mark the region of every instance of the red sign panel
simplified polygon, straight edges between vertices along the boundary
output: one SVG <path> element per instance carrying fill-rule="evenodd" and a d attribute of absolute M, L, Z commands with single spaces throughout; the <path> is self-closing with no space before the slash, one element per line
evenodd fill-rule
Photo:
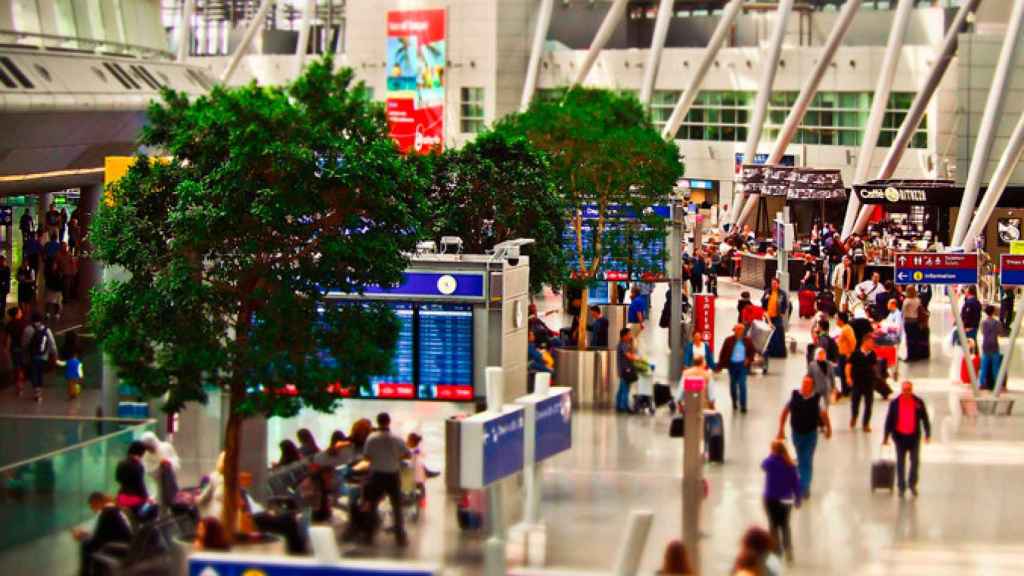
<path fill-rule="evenodd" d="M 415 386 L 411 384 L 378 383 L 378 388 L 377 397 L 381 399 L 414 399 L 416 395 Z"/>
<path fill-rule="evenodd" d="M 971 253 L 938 253 L 916 252 L 898 253 L 895 264 L 900 268 L 923 269 L 977 269 L 978 265 L 977 254 Z"/>
<path fill-rule="evenodd" d="M 472 386 L 460 385 L 438 385 L 436 388 L 436 398 L 440 400 L 462 401 L 473 400 L 474 396 L 474 389 Z"/>
<path fill-rule="evenodd" d="M 387 15 L 387 82 L 386 105 L 389 133 L 403 152 L 427 153 L 443 146 L 446 50 L 445 9 L 389 11 Z"/>
<path fill-rule="evenodd" d="M 698 331 L 702 333 L 703 340 L 713 345 L 715 333 L 714 331 L 715 317 L 715 295 L 706 293 L 695 294 L 694 317 L 694 331 Z"/>

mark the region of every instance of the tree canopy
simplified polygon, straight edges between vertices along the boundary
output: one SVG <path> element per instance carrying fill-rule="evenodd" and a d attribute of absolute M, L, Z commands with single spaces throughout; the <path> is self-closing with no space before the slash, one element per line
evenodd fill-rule
<path fill-rule="evenodd" d="M 238 425 L 245 414 L 292 415 L 303 405 L 330 411 L 339 400 L 336 385 L 354 389 L 388 370 L 397 338 L 397 320 L 385 307 L 329 301 L 327 290 L 358 294 L 369 284 L 394 284 L 400 279 L 419 232 L 413 209 L 429 182 L 405 159 L 388 136 L 382 106 L 369 102 L 363 85 L 354 83 L 351 70 L 334 71 L 330 58 L 309 64 L 303 75 L 289 86 L 217 88 L 191 102 L 183 93 L 164 91 L 161 102 L 151 104 L 140 144 L 166 158 L 154 161 L 140 156 L 124 178 L 112 185 L 91 227 L 96 258 L 125 273 L 95 290 L 89 319 L 123 379 L 153 398 L 168 394 L 167 408 L 174 411 L 187 401 L 205 401 L 207 386 L 230 392 L 231 411 L 227 437 L 226 481 L 229 490 L 237 488 Z"/>
<path fill-rule="evenodd" d="M 537 149 L 525 137 L 490 131 L 481 134 L 460 149 L 449 149 L 433 162 L 433 184 L 428 194 L 430 237 L 435 239 L 444 235 L 457 235 L 463 239 L 465 252 L 482 253 L 496 244 L 517 237 L 532 237 L 537 242 L 523 250 L 530 258 L 530 280 L 532 291 L 539 292 L 545 284 L 559 286 L 567 277 L 562 235 L 567 223 L 567 204 L 554 185 L 550 167 L 545 154 Z"/>

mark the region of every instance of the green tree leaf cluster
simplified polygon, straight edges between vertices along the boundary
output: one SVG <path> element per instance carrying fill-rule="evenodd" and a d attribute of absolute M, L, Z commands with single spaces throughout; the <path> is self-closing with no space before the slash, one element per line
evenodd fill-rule
<path fill-rule="evenodd" d="M 428 193 L 428 236 L 433 240 L 448 234 L 462 237 L 466 253 L 483 253 L 498 243 L 515 238 L 533 238 L 536 242 L 522 251 L 530 257 L 530 281 L 533 292 L 539 292 L 545 284 L 560 287 L 567 277 L 567 268 L 561 238 L 567 224 L 567 204 L 555 185 L 547 155 L 534 147 L 525 137 L 490 131 L 481 134 L 460 149 L 449 149 L 434 159 L 432 185 Z"/>
<path fill-rule="evenodd" d="M 632 270 L 643 271 L 654 263 L 634 261 L 636 241 L 651 242 L 665 235 L 665 223 L 650 210 L 653 205 L 666 203 L 683 170 L 677 145 L 661 138 L 641 104 L 631 95 L 605 90 L 573 87 L 558 100 L 535 99 L 527 111 L 506 117 L 494 127 L 497 133 L 524 136 L 548 155 L 558 189 L 569 205 L 569 215 L 576 234 L 575 250 L 570 256 L 573 280 L 582 287 L 588 285 L 614 260 L 624 260 Z M 581 214 L 586 206 L 596 206 L 596 219 L 584 221 Z M 618 219 L 624 211 L 636 218 L 627 224 Z M 585 346 L 585 322 L 581 322 L 580 344 Z M 586 292 L 584 288 L 581 306 L 586 310 Z M 654 260 L 665 257 L 655 253 Z"/>
<path fill-rule="evenodd" d="M 385 307 L 335 303 L 325 297 L 328 290 L 359 294 L 368 284 L 397 284 L 420 232 L 415 211 L 430 180 L 402 157 L 388 135 L 382 107 L 367 100 L 364 87 L 354 82 L 351 70 L 334 71 L 330 58 L 310 64 L 294 83 L 281 87 L 213 88 L 209 94 L 191 101 L 183 94 L 165 90 L 162 101 L 151 105 L 140 144 L 166 159 L 153 161 L 141 156 L 124 177 L 107 190 L 106 202 L 93 220 L 91 236 L 98 260 L 124 272 L 95 290 L 89 320 L 124 381 L 137 386 L 149 397 L 168 395 L 167 409 L 174 410 L 189 401 L 204 401 L 209 387 L 229 393 L 231 408 L 226 439 L 225 478 L 229 496 L 237 490 L 240 421 L 247 415 L 288 416 L 304 405 L 328 412 L 340 401 L 331 383 L 354 389 L 389 368 L 397 336 L 397 320 Z M 235 500 L 228 497 L 225 508 L 225 526 L 234 526 Z"/>

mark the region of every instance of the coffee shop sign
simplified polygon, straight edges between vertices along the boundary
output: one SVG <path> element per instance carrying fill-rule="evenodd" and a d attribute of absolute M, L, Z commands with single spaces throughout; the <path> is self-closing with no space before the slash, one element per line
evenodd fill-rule
<path fill-rule="evenodd" d="M 858 191 L 862 201 L 879 200 L 885 200 L 891 203 L 904 202 L 927 203 L 927 192 L 923 189 L 905 188 L 898 188 L 890 186 L 883 188 L 860 188 Z"/>

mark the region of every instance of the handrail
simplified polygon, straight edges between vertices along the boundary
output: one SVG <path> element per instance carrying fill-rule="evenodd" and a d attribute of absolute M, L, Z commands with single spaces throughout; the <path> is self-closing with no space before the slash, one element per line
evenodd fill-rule
<path fill-rule="evenodd" d="M 31 32 L 4 29 L 0 31 L 0 36 L 13 37 L 18 40 L 23 39 L 37 39 L 54 42 L 73 42 L 90 46 L 93 50 L 79 50 L 84 53 L 103 54 L 103 48 L 114 48 L 128 53 L 138 58 L 153 56 L 161 57 L 170 60 L 174 60 L 174 55 L 169 51 L 140 45 L 123 43 L 96 39 Z M 47 46 L 41 44 L 39 47 L 45 50 Z M 28 48 L 33 45 L 23 45 Z M 67 49 L 61 46 L 57 48 Z"/>
<path fill-rule="evenodd" d="M 126 422 L 134 422 L 138 423 L 118 431 L 106 434 L 56 450 L 0 467 L 0 474 L 32 463 L 74 450 L 79 450 L 85 447 L 111 438 L 126 432 L 132 431 L 136 428 L 156 423 L 156 419 L 136 420 L 115 419 L 107 418 L 69 417 L 65 418 L 50 416 L 39 416 L 38 419 L 56 419 L 91 421 L 105 421 L 113 423 Z M 20 418 L 29 419 L 33 417 L 23 416 Z"/>

